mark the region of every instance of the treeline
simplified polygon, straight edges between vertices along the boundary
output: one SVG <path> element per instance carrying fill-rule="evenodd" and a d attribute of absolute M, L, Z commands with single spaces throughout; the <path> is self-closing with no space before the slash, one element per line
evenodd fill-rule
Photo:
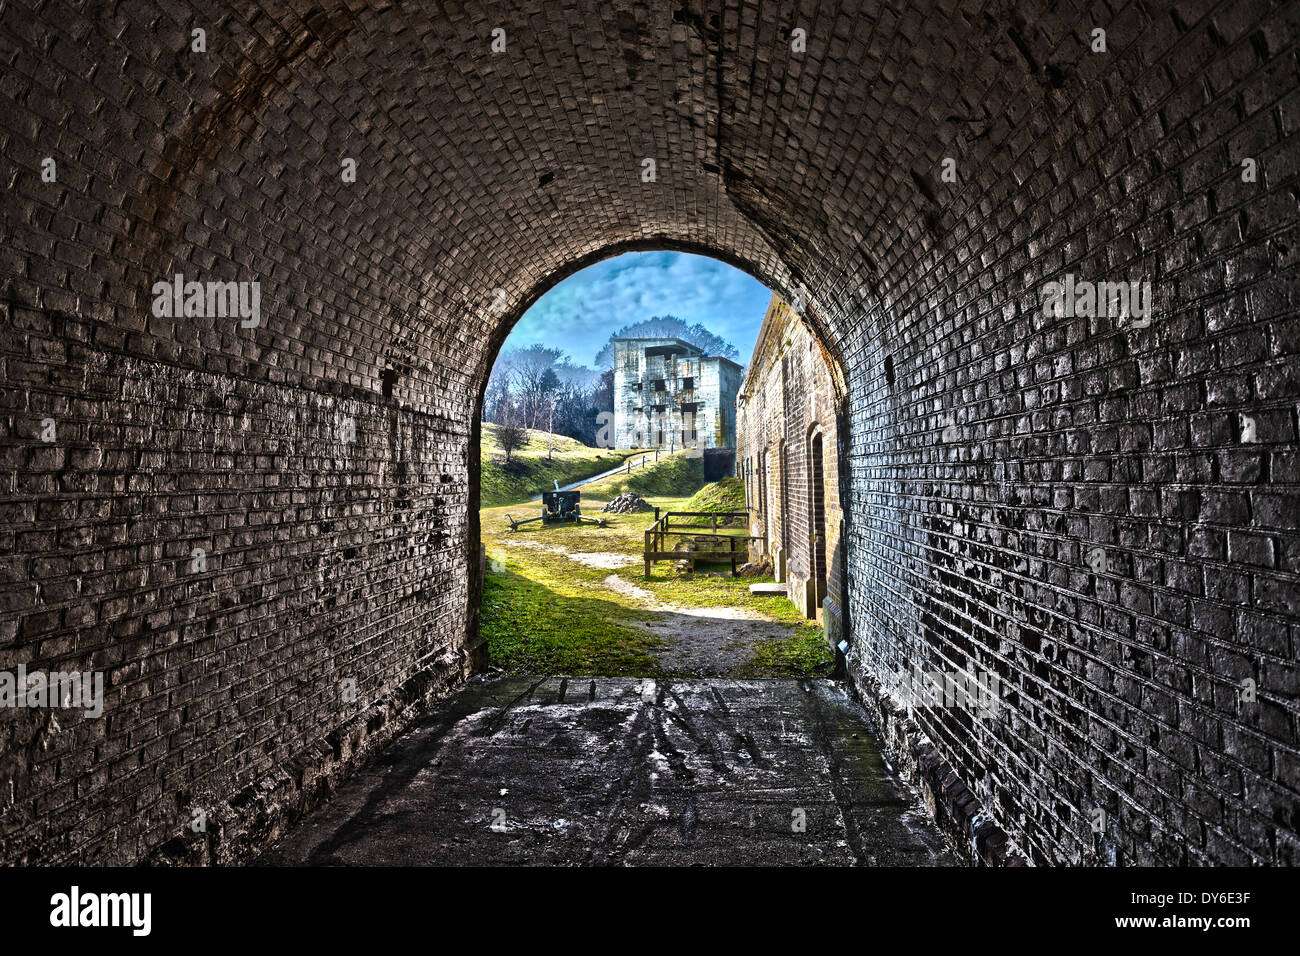
<path fill-rule="evenodd" d="M 561 349 L 536 345 L 521 349 L 507 349 L 499 356 L 489 379 L 482 412 L 483 421 L 509 428 L 532 428 L 564 435 L 590 446 L 596 446 L 600 428 L 600 413 L 613 411 L 613 369 L 599 371 L 574 363 Z"/>

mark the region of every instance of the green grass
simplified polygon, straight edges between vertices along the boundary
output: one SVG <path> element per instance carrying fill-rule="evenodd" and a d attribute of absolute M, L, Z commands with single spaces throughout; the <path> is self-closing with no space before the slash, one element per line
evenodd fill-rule
<path fill-rule="evenodd" d="M 516 506 L 501 506 L 481 510 L 481 538 L 493 563 L 485 576 L 480 625 L 493 664 L 512 674 L 655 676 L 660 672 L 651 651 L 659 642 L 630 624 L 651 617 L 629 598 L 602 590 L 593 598 L 593 590 L 611 571 L 578 564 L 559 552 L 537 548 L 506 548 L 501 542 L 504 537 L 574 552 L 640 553 L 641 531 L 653 521 L 653 514 L 612 515 L 606 529 L 589 524 L 525 525 L 517 532 L 509 532 L 507 516 L 531 516 L 534 511 Z M 584 512 L 595 514 L 603 503 L 583 497 Z"/>
<path fill-rule="evenodd" d="M 656 676 L 660 670 L 650 651 L 660 642 L 623 622 L 637 618 L 638 614 L 614 602 L 571 594 L 561 595 L 536 578 L 535 570 L 507 561 L 504 566 L 485 576 L 481 615 L 481 631 L 487 642 L 491 663 L 511 674 L 544 674 L 624 676 Z"/>
<path fill-rule="evenodd" d="M 685 504 L 681 510 L 708 512 L 713 513 L 731 511 L 746 511 L 746 500 L 744 483 L 740 478 L 728 477 L 701 487 Z"/>
<path fill-rule="evenodd" d="M 603 449 L 586 446 L 573 439 L 536 430 L 528 430 L 529 440 L 525 447 L 515 451 L 508 463 L 496 443 L 498 427 L 485 422 L 482 426 L 481 453 L 481 505 L 486 507 L 525 502 L 546 490 L 552 490 L 557 479 L 561 486 L 610 470 L 638 452 L 630 449 Z"/>
<path fill-rule="evenodd" d="M 732 477 L 706 484 L 697 491 L 679 509 L 688 512 L 702 512 L 713 514 L 728 512 L 743 512 L 747 511 L 744 482 L 740 479 Z M 694 518 L 682 519 L 683 523 L 702 526 L 711 525 L 711 518 Z M 747 519 L 730 519 L 726 526 L 744 529 L 748 524 Z"/>
<path fill-rule="evenodd" d="M 749 584 L 771 578 L 730 578 L 728 567 L 701 564 L 698 574 L 682 570 L 670 563 L 659 563 L 648 580 L 640 563 L 616 570 L 589 567 L 566 557 L 565 552 L 605 552 L 640 557 L 644 532 L 654 520 L 653 512 L 607 516 L 608 526 L 530 524 L 510 533 L 506 516 L 531 517 L 533 507 L 499 506 L 481 511 L 482 540 L 494 562 L 485 579 L 481 623 L 493 664 L 511 673 L 634 676 L 659 676 L 653 651 L 659 643 L 633 624 L 654 617 L 634 599 L 599 586 L 611 573 L 650 592 L 663 603 L 697 607 L 741 606 L 792 626 L 789 638 L 757 645 L 751 659 L 738 667 L 736 677 L 798 677 L 830 674 L 832 662 L 821 628 L 803 618 L 791 601 L 776 595 L 750 595 Z M 648 499 L 663 510 L 686 510 L 688 497 L 659 495 Z M 595 516 L 607 498 L 583 492 L 583 513 Z M 505 547 L 506 538 L 545 547 Z"/>
<path fill-rule="evenodd" d="M 614 572 L 608 569 L 593 568 L 571 560 L 563 552 L 596 552 L 613 553 L 639 558 L 643 550 L 643 533 L 654 521 L 653 511 L 622 515 L 601 513 L 600 508 L 607 499 L 590 497 L 584 493 L 581 502 L 584 515 L 607 518 L 607 527 L 601 528 L 589 523 L 547 525 L 537 522 L 522 526 L 516 533 L 509 530 L 508 517 L 521 518 L 532 517 L 540 513 L 540 504 L 512 505 L 483 509 L 480 514 L 481 539 L 489 555 L 495 558 L 504 558 L 517 565 L 529 578 L 543 582 L 560 598 L 588 596 L 590 587 Z M 662 507 L 679 507 L 685 498 L 651 498 L 651 502 Z M 608 595 L 608 600 L 634 608 L 635 602 L 618 595 Z M 626 569 L 634 573 L 627 580 L 637 583 L 641 564 Z M 506 547 L 507 539 L 524 547 Z"/>
<path fill-rule="evenodd" d="M 767 641 L 756 645 L 751 660 L 738 668 L 737 677 L 808 677 L 829 675 L 833 670 L 834 661 L 821 628 L 805 624 L 794 631 L 790 638 L 780 641 Z"/>
<path fill-rule="evenodd" d="M 648 498 L 654 496 L 687 497 L 704 485 L 702 459 L 689 457 L 681 452 L 661 457 L 658 462 L 635 468 L 629 473 L 621 473 L 584 487 L 584 494 L 608 499 L 630 491 Z"/>

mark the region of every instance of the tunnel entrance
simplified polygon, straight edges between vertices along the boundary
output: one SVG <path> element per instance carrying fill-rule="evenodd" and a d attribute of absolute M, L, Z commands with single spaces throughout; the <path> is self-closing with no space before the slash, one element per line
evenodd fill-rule
<path fill-rule="evenodd" d="M 835 416 L 809 389 L 830 393 L 813 366 L 770 353 L 800 328 L 799 346 L 812 340 L 811 333 L 789 306 L 746 274 L 714 259 L 666 251 L 617 255 L 568 276 L 536 301 L 501 347 L 483 390 L 479 477 L 482 595 L 479 625 L 489 665 L 512 673 L 630 675 L 809 676 L 829 672 L 834 660 L 821 630 L 789 622 L 796 609 L 818 623 L 825 591 L 825 556 L 804 540 L 817 526 L 811 515 L 792 511 L 791 488 L 825 481 L 821 467 L 811 479 L 804 468 L 791 476 L 787 450 L 810 409 Z M 694 322 L 661 314 L 625 322 L 582 318 L 608 314 L 598 298 L 641 277 L 664 301 L 665 314 L 677 307 L 677 287 L 659 289 L 648 264 L 671 270 L 703 269 L 728 293 L 717 297 L 720 314 Z M 758 441 L 737 406 L 751 376 L 754 390 L 772 396 L 771 431 Z M 547 502 L 557 486 L 574 499 L 571 522 L 552 515 Z M 784 372 L 767 382 L 769 364 Z M 789 380 L 796 364 L 806 378 Z M 733 314 L 748 301 L 748 315 Z"/>

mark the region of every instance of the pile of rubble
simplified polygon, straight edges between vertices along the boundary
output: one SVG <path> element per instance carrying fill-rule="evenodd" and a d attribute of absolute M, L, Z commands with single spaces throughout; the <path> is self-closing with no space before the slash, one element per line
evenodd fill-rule
<path fill-rule="evenodd" d="M 632 492 L 627 492 L 616 497 L 606 504 L 602 511 L 612 513 L 624 514 L 640 512 L 650 510 L 652 506 L 641 496 Z"/>
<path fill-rule="evenodd" d="M 736 571 L 737 576 L 747 577 L 770 576 L 773 574 L 773 566 L 769 557 L 763 557 L 756 561 L 748 562 L 739 566 Z"/>

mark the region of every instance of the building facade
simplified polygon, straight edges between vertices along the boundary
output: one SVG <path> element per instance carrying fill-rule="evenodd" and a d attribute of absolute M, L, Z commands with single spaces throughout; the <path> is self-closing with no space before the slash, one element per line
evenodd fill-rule
<path fill-rule="evenodd" d="M 844 597 L 843 522 L 839 489 L 837 402 L 831 372 L 819 342 L 788 304 L 775 295 L 769 306 L 737 400 L 737 474 L 744 479 L 750 516 L 750 534 L 764 537 L 778 580 L 786 582 L 788 595 L 806 616 L 822 622 L 833 644 L 842 632 Z"/>
<path fill-rule="evenodd" d="M 701 349 L 679 339 L 649 338 L 622 338 L 614 340 L 614 447 L 619 448 L 659 447 L 735 448 L 735 403 L 743 371 L 740 365 L 725 358 L 705 355 Z"/>

